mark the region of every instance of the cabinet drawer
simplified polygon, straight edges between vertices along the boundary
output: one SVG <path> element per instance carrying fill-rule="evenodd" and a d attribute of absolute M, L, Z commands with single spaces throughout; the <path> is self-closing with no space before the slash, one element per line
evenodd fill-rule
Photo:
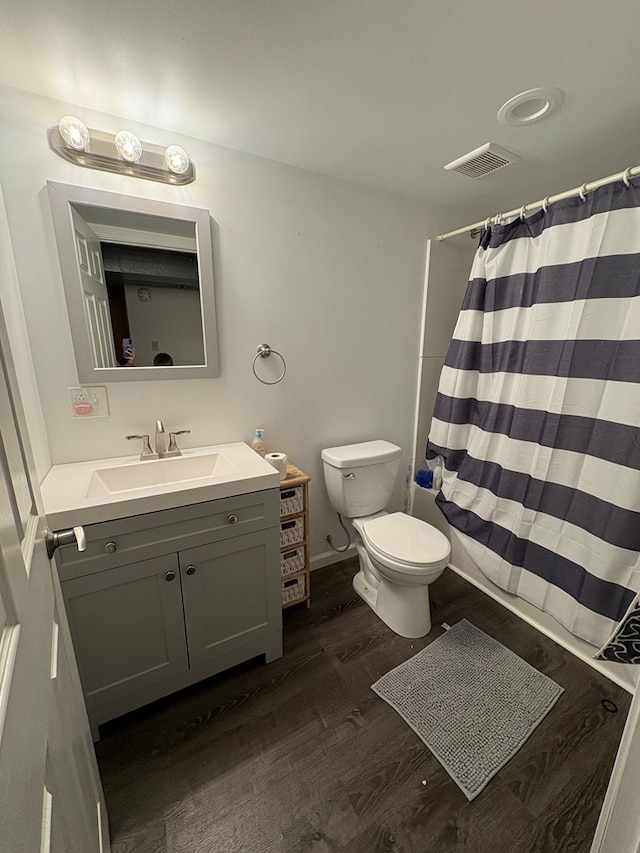
<path fill-rule="evenodd" d="M 272 489 L 192 505 L 85 526 L 87 550 L 79 553 L 75 548 L 60 548 L 56 554 L 61 581 L 83 576 L 181 549 L 215 542 L 277 526 L 279 518 L 279 489 Z"/>
<path fill-rule="evenodd" d="M 281 575 L 282 577 L 304 570 L 306 567 L 305 545 L 301 545 L 288 550 L 282 551 L 280 557 Z"/>
<path fill-rule="evenodd" d="M 304 508 L 304 485 L 287 488 L 281 488 L 280 493 L 280 516 L 282 517 L 303 512 Z"/>
<path fill-rule="evenodd" d="M 281 597 L 283 606 L 303 600 L 306 593 L 306 584 L 305 575 L 299 575 L 298 577 L 283 581 L 281 585 Z"/>
<path fill-rule="evenodd" d="M 304 540 L 304 517 L 300 516 L 280 523 L 280 546 L 283 547 L 300 543 Z"/>

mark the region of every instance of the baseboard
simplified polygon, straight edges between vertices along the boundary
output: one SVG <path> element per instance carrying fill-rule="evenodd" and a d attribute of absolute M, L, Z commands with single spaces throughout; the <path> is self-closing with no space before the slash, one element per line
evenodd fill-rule
<path fill-rule="evenodd" d="M 358 555 L 354 546 L 352 543 L 346 551 L 338 553 L 331 550 L 323 552 L 310 558 L 310 570 L 312 571 L 341 561 Z"/>

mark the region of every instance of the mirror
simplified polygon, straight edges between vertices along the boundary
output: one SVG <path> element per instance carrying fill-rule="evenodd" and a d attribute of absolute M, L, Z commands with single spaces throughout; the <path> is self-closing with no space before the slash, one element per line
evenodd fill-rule
<path fill-rule="evenodd" d="M 202 209 L 52 182 L 47 184 L 79 379 L 84 384 L 134 380 L 218 377 L 219 373 L 214 294 L 212 248 L 209 212 Z"/>

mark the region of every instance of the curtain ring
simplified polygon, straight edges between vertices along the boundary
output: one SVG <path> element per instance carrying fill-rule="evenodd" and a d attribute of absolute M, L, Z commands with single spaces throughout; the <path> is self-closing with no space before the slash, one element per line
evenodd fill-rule
<path fill-rule="evenodd" d="M 268 344 L 264 343 L 258 346 L 257 350 L 252 362 L 252 369 L 255 377 L 262 383 L 268 385 L 274 385 L 279 383 L 284 378 L 287 369 L 285 360 L 281 353 L 273 349 Z M 256 370 L 256 362 L 259 357 L 266 358 L 272 354 L 278 355 L 282 362 L 282 371 L 275 381 L 266 381 L 259 376 Z"/>
<path fill-rule="evenodd" d="M 492 217 L 490 215 L 485 221 L 485 223 L 484 228 L 487 229 L 490 227 Z"/>
<path fill-rule="evenodd" d="M 630 183 L 629 176 L 630 178 L 631 167 L 626 169 L 622 176 L 622 179 L 625 184 L 627 188 L 630 187 Z"/>
<path fill-rule="evenodd" d="M 542 207 L 545 214 L 546 214 L 548 206 L 548 203 L 549 197 L 545 197 L 542 202 Z"/>
<path fill-rule="evenodd" d="M 581 186 L 578 194 L 583 203 L 584 202 L 586 201 L 587 185 L 586 183 Z"/>
<path fill-rule="evenodd" d="M 525 211 L 526 205 L 523 205 L 520 210 L 519 217 L 521 221 L 524 221 L 525 215 Z"/>

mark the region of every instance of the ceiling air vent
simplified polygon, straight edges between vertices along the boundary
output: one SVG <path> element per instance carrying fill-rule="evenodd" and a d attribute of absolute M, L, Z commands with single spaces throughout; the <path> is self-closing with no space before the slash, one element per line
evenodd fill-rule
<path fill-rule="evenodd" d="M 518 156 L 492 143 L 488 143 L 444 166 L 445 170 L 451 170 L 475 179 L 485 176 L 502 168 L 520 159 Z"/>

